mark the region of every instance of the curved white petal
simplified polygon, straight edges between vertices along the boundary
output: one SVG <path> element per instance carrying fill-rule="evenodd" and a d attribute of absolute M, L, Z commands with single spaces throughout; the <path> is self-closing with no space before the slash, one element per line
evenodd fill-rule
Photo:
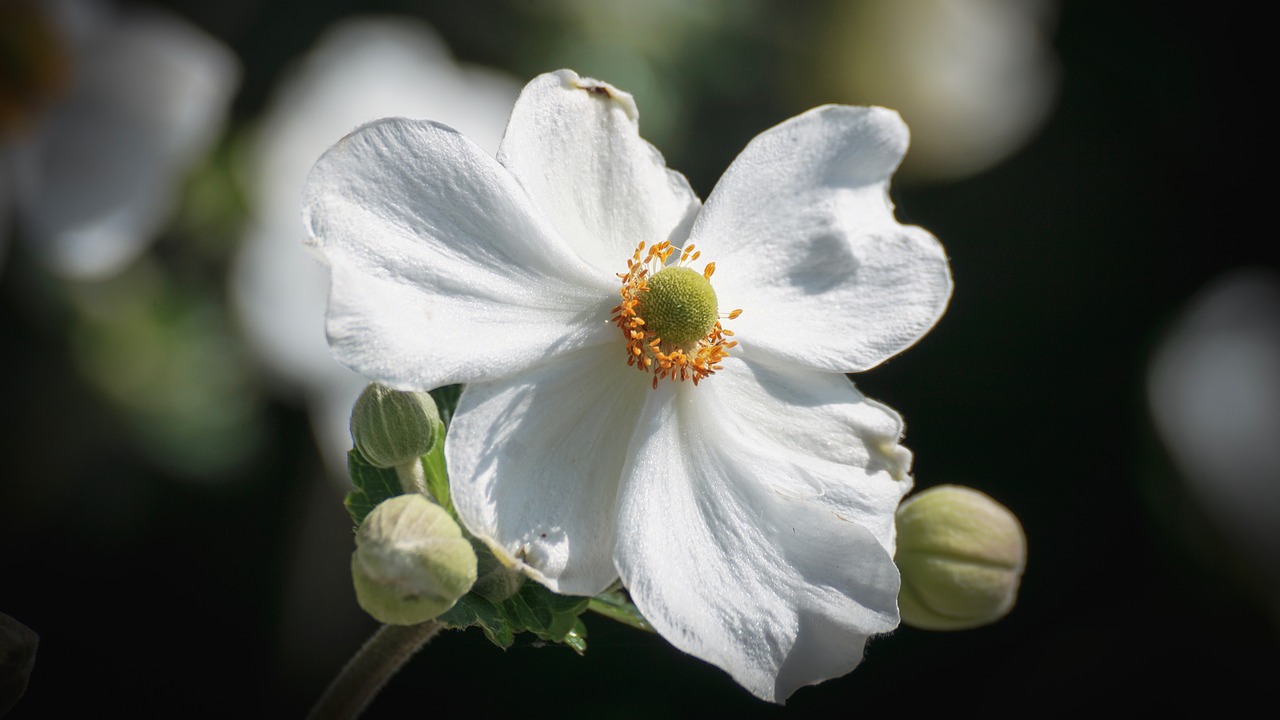
<path fill-rule="evenodd" d="M 922 228 L 898 225 L 886 190 L 907 146 L 907 129 L 897 114 L 885 109 L 826 106 L 806 112 L 761 134 L 748 145 L 718 182 L 689 237 L 717 267 L 713 281 L 722 310 L 741 308 L 745 312 L 729 325 L 739 337 L 742 357 L 768 356 L 827 371 L 852 372 L 871 368 L 917 341 L 943 314 L 952 288 L 945 252 L 936 239 Z"/>
<path fill-rule="evenodd" d="M 661 634 L 679 648 L 725 669 L 741 684 L 762 699 L 780 702 L 800 687 L 847 673 L 860 661 L 866 638 L 897 626 L 898 573 L 893 562 L 895 507 L 912 484 L 905 474 L 911 455 L 897 444 L 902 422 L 894 412 L 861 396 L 844 376 L 784 371 L 731 358 L 722 371 L 699 386 L 663 384 L 651 397 L 632 447 L 634 457 L 624 473 L 614 562 L 639 609 Z"/>
<path fill-rule="evenodd" d="M 240 156 L 253 212 L 232 272 L 232 296 L 254 350 L 277 375 L 306 388 L 314 431 L 333 475 L 347 484 L 346 455 L 351 443 L 348 427 L 351 406 L 368 381 L 340 364 L 331 353 L 323 330 L 330 272 L 300 242 L 307 235 L 299 216 L 299 195 L 313 163 L 333 142 L 365 122 L 387 116 L 430 118 L 457 129 L 489 153 L 495 152 L 520 85 L 499 71 L 456 63 L 441 38 L 425 23 L 410 17 L 357 16 L 337 22 L 288 73 Z"/>
<path fill-rule="evenodd" d="M 172 210 L 185 174 L 216 137 L 239 79 L 239 63 L 228 50 L 211 37 L 177 19 L 156 12 L 83 21 L 74 53 L 75 83 L 68 98 L 43 120 L 37 136 L 21 147 L 20 222 L 37 250 L 57 272 L 76 278 L 112 275 L 134 259 L 152 240 Z"/>
<path fill-rule="evenodd" d="M 587 262 L 610 273 L 621 272 L 639 242 L 682 241 L 700 203 L 683 176 L 666 168 L 662 154 L 639 136 L 636 106 L 631 96 L 603 82 L 582 78 L 568 69 L 538 76 L 524 88 L 513 111 L 497 157 L 545 211 L 557 230 Z"/>
<path fill-rule="evenodd" d="M 304 188 L 304 215 L 315 245 L 332 266 L 327 329 L 331 348 L 341 361 L 370 378 L 401 389 L 428 389 L 451 383 L 481 381 L 505 376 L 571 349 L 616 338 L 616 328 L 607 321 L 617 293 L 616 279 L 587 266 L 564 244 L 506 170 L 456 131 L 433 122 L 390 119 L 368 124 L 340 141 L 317 162 Z"/>
<path fill-rule="evenodd" d="M 625 345 L 619 343 L 581 350 L 528 371 L 513 379 L 467 385 L 445 442 L 453 500 L 465 525 L 513 566 L 520 567 L 553 590 L 565 594 L 594 595 L 604 590 L 617 576 L 608 539 L 614 536 L 614 507 L 629 440 L 650 389 L 648 376 L 625 364 Z"/>

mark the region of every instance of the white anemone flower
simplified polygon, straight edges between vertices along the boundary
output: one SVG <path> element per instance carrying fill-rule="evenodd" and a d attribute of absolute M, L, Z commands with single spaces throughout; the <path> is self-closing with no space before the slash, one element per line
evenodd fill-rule
<path fill-rule="evenodd" d="M 869 369 L 916 342 L 941 317 L 952 288 L 945 252 L 929 232 L 896 223 L 886 189 L 907 148 L 907 129 L 894 112 L 880 108 L 821 106 L 764 132 L 737 157 L 703 207 L 688 185 L 640 135 L 632 96 L 564 69 L 532 80 L 516 103 L 496 159 L 452 129 L 439 123 L 389 119 L 368 124 L 339 142 L 318 161 L 304 190 L 304 213 L 315 245 L 331 263 L 329 341 L 338 358 L 367 376 L 403 390 L 466 383 L 445 446 L 454 502 L 464 525 L 505 561 L 560 594 L 595 595 L 620 579 L 653 627 L 676 647 L 723 668 L 754 695 L 779 703 L 799 687 L 844 674 L 859 663 L 867 638 L 897 626 L 894 511 L 910 483 L 910 452 L 898 444 L 904 426 L 896 412 L 861 395 L 843 373 Z"/>
<path fill-rule="evenodd" d="M 76 279 L 97 279 L 117 274 L 143 252 L 173 212 L 183 177 L 217 138 L 241 74 L 238 60 L 223 44 L 192 25 L 159 11 L 112 11 L 105 4 L 80 0 L 13 4 L 27 9 L 14 17 L 38 30 L 46 39 L 17 48 L 23 52 L 64 55 L 66 92 L 46 108 L 32 108 L 34 116 L 0 140 L 0 170 L 12 177 L 0 180 L 0 207 L 11 203 L 16 223 L 35 251 L 57 274 Z"/>
<path fill-rule="evenodd" d="M 405 17 L 373 16 L 343 20 L 324 34 L 313 49 L 288 73 L 246 146 L 243 158 L 244 180 L 254 208 L 233 273 L 233 297 L 245 331 L 253 347 L 276 378 L 305 394 L 321 451 L 334 474 L 346 484 L 346 454 L 352 445 L 348 427 L 352 405 L 369 380 L 333 361 L 324 336 L 324 310 L 328 288 L 327 270 L 301 243 L 304 233 L 298 224 L 298 194 L 315 159 L 339 136 L 370 120 L 393 115 L 436 118 L 464 131 L 489 152 L 495 151 L 519 86 L 515 79 L 491 69 L 457 63 L 439 36 L 423 22 Z"/>

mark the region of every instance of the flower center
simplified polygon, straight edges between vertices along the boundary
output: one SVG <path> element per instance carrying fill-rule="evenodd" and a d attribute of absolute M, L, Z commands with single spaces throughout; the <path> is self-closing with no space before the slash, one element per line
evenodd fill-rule
<path fill-rule="evenodd" d="M 708 279 L 691 268 L 680 266 L 671 266 L 662 269 L 647 279 L 647 289 L 640 301 L 639 311 L 649 330 L 666 342 L 675 346 L 686 346 L 703 338 L 711 331 L 718 319 L 718 309 L 717 298 Z"/>
<path fill-rule="evenodd" d="M 654 389 L 660 379 L 692 380 L 695 385 L 721 368 L 720 362 L 737 343 L 726 339 L 734 334 L 721 326 L 717 297 L 709 281 L 715 269 L 715 263 L 708 263 L 701 273 L 687 266 L 701 255 L 691 245 L 682 250 L 679 262 L 668 266 L 666 262 L 676 249 L 665 241 L 652 246 L 645 254 L 645 243 L 641 242 L 627 263 L 628 271 L 620 274 L 622 303 L 612 310 L 612 320 L 621 330 L 627 343 L 627 362 L 643 372 L 652 372 Z M 725 316 L 731 320 L 742 314 L 740 308 Z"/>

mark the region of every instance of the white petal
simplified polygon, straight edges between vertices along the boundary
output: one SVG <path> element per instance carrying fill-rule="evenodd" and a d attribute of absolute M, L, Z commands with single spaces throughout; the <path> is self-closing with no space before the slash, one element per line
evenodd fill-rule
<path fill-rule="evenodd" d="M 317 162 L 304 190 L 304 214 L 315 244 L 332 266 L 328 329 L 330 345 L 340 360 L 365 376 L 401 389 L 428 389 L 451 383 L 480 381 L 509 375 L 558 353 L 616 337 L 617 329 L 608 322 L 617 291 L 616 278 L 588 267 L 565 246 L 506 170 L 459 133 L 437 123 L 392 119 L 370 123 L 338 143 Z"/>
<path fill-rule="evenodd" d="M 618 519 L 617 568 L 638 607 L 659 632 L 677 647 L 727 670 L 741 685 L 763 699 L 781 702 L 797 688 L 847 673 L 860 661 L 866 638 L 896 627 L 899 578 L 894 563 L 894 509 L 912 484 L 905 474 L 911 455 L 897 444 L 902 422 L 894 412 L 861 396 L 843 376 L 812 373 L 794 374 L 731 358 L 722 371 L 699 386 L 663 384 L 650 400 L 633 445 L 634 461 L 625 471 Z"/>
<path fill-rule="evenodd" d="M 629 440 L 649 389 L 649 376 L 625 364 L 625 346 L 621 343 L 582 350 L 507 380 L 467 385 L 446 439 L 446 450 L 454 502 L 467 529 L 490 544 L 511 565 L 524 568 L 529 574 L 559 593 L 591 595 L 601 592 L 617 577 L 608 540 L 614 535 L 614 507 Z"/>
<path fill-rule="evenodd" d="M 945 253 L 935 238 L 921 228 L 898 225 L 887 195 L 888 182 L 907 148 L 907 129 L 896 114 L 885 109 L 826 106 L 805 113 L 757 136 L 729 168 L 712 193 L 689 238 L 717 266 L 713 282 L 723 310 L 744 309 L 743 315 L 728 325 L 737 333 L 743 357 L 766 355 L 829 371 L 852 372 L 871 368 L 914 343 L 938 320 L 949 299 L 952 286 Z"/>
<path fill-rule="evenodd" d="M 605 83 L 580 77 L 569 70 L 538 76 L 525 87 L 516 103 L 499 151 L 498 160 L 516 176 L 527 191 L 545 211 L 559 232 L 587 262 L 611 273 L 626 271 L 625 263 L 641 240 L 650 244 L 669 239 L 681 243 L 700 204 L 683 176 L 667 169 L 662 155 L 638 135 L 637 111 L 632 96 Z"/>
<path fill-rule="evenodd" d="M 69 97 L 43 121 L 38 136 L 21 148 L 20 219 L 26 234 L 57 272 L 74 277 L 99 277 L 115 273 L 134 259 L 150 242 L 171 213 L 185 173 L 216 138 L 239 78 L 239 66 L 233 55 L 213 38 L 177 19 L 154 13 L 90 22 L 74 55 L 76 81 Z"/>
<path fill-rule="evenodd" d="M 340 364 L 330 353 L 324 330 L 329 270 L 301 244 L 306 232 L 299 218 L 299 196 L 312 164 L 335 141 L 366 121 L 389 116 L 432 118 L 460 131 L 490 153 L 495 152 L 520 84 L 493 70 L 457 64 L 432 28 L 410 17 L 361 17 L 337 22 L 287 76 L 253 134 L 242 157 L 254 217 L 244 237 L 232 278 L 233 298 L 255 351 L 276 374 L 306 389 L 316 439 L 333 475 L 346 483 L 346 455 L 351 443 L 348 427 L 352 405 L 368 381 Z"/>

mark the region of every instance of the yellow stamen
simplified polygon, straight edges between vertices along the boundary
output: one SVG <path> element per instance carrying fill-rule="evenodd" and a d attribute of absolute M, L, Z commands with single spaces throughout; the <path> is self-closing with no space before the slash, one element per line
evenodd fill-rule
<path fill-rule="evenodd" d="M 666 379 L 677 381 L 690 380 L 696 385 L 722 368 L 721 362 L 738 343 L 734 340 L 725 340 L 734 334 L 723 328 L 721 322 L 726 316 L 715 313 L 714 291 L 705 290 L 710 296 L 710 311 L 716 319 L 704 336 L 691 342 L 676 344 L 666 341 L 645 322 L 644 296 L 650 291 L 649 280 L 667 267 L 667 261 L 676 249 L 666 240 L 649 247 L 642 240 L 627 263 L 627 272 L 617 274 L 622 281 L 621 294 L 622 302 L 612 310 L 612 320 L 621 330 L 628 347 L 627 363 L 644 372 L 653 372 L 652 387 L 656 389 L 659 380 Z M 697 260 L 701 254 L 692 244 L 681 250 L 678 268 Z M 715 271 L 715 262 L 707 264 L 701 275 L 703 280 L 709 281 Z M 727 319 L 734 319 L 741 315 L 742 309 L 735 309 L 727 315 Z M 698 318 L 677 318 L 674 323 L 688 325 L 684 321 Z M 673 322 L 670 317 L 662 317 L 667 323 Z M 695 306 L 694 311 L 705 309 Z"/>

